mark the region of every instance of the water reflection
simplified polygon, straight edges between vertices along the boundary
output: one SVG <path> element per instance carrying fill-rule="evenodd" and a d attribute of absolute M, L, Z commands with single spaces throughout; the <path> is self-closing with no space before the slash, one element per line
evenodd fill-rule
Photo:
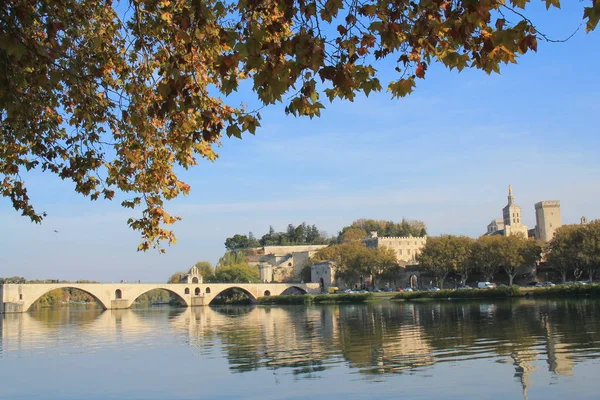
<path fill-rule="evenodd" d="M 106 311 L 57 309 L 25 314 L 8 314 L 1 317 L 0 363 L 3 358 L 35 356 L 42 354 L 53 356 L 94 352 L 109 348 L 142 349 L 159 346 L 186 346 L 191 353 L 208 363 L 225 358 L 232 373 L 265 370 L 288 373 L 296 379 L 312 379 L 323 376 L 329 371 L 342 367 L 366 380 L 375 381 L 399 374 L 431 375 L 434 369 L 448 363 L 453 366 L 464 365 L 481 360 L 487 360 L 489 368 L 498 363 L 511 366 L 511 378 L 520 386 L 523 397 L 527 399 L 533 373 L 546 370 L 555 376 L 574 376 L 576 364 L 600 356 L 600 301 L 588 300 L 528 300 L 483 302 L 453 301 L 434 303 L 386 303 L 363 305 L 276 307 L 250 307 L 129 310 Z"/>

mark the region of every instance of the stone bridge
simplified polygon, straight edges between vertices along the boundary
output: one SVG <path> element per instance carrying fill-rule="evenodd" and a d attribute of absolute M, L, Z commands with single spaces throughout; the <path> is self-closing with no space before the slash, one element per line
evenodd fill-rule
<path fill-rule="evenodd" d="M 142 283 L 134 284 L 121 283 L 102 284 L 58 283 L 54 284 L 8 284 L 0 285 L 0 313 L 21 312 L 26 312 L 36 300 L 45 294 L 53 290 L 63 288 L 71 288 L 78 289 L 91 295 L 101 304 L 104 309 L 128 309 L 138 297 L 152 290 L 163 289 L 178 297 L 182 304 L 188 307 L 210 305 L 213 299 L 226 290 L 234 288 L 240 289 L 247 294 L 251 301 L 255 302 L 260 297 L 283 294 L 290 291 L 313 294 L 320 292 L 319 283 L 247 283 L 187 283 L 165 284 L 146 284 Z"/>

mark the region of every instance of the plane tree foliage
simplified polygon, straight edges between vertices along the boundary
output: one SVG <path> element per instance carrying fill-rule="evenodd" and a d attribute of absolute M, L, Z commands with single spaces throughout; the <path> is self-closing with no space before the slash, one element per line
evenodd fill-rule
<path fill-rule="evenodd" d="M 223 135 L 241 138 L 243 133 L 254 133 L 261 123 L 259 111 L 247 108 L 231 95 L 246 80 L 262 106 L 282 102 L 288 115 L 318 117 L 324 107 L 323 98 L 353 100 L 357 95 L 386 90 L 395 98 L 410 94 L 435 61 L 451 69 L 477 68 L 487 73 L 498 72 L 502 63 L 515 63 L 518 56 L 537 49 L 538 41 L 547 39 L 526 16 L 529 0 L 352 0 L 137 0 L 121 1 L 91 0 L 7 0 L 0 3 L 0 192 L 11 201 L 15 209 L 36 223 L 42 221 L 46 212 L 37 209 L 27 190 L 26 171 L 39 170 L 73 182 L 75 191 L 93 200 L 118 198 L 123 207 L 135 209 L 127 224 L 142 235 L 139 251 L 176 242 L 170 226 L 180 218 L 165 211 L 165 202 L 190 191 L 190 186 L 179 178 L 177 171 L 195 166 L 199 159 L 216 160 L 215 148 Z M 596 0 L 581 1 L 583 22 L 588 32 L 595 28 L 600 17 L 600 3 Z M 397 74 L 387 83 L 378 78 L 387 67 Z M 560 7 L 560 0 L 544 0 L 547 7 Z"/>
<path fill-rule="evenodd" d="M 600 220 L 596 220 L 584 225 L 564 225 L 557 229 L 553 238 L 546 246 L 546 254 L 547 261 L 551 267 L 561 274 L 562 281 L 565 282 L 568 273 L 572 273 L 577 280 L 586 271 L 588 279 L 592 282 L 595 274 L 600 270 Z"/>
<path fill-rule="evenodd" d="M 394 251 L 386 247 L 378 248 L 367 248 L 362 242 L 354 241 L 350 241 L 339 244 L 333 245 L 320 249 L 316 253 L 310 260 L 314 262 L 330 260 L 335 263 L 336 274 L 337 278 L 351 285 L 369 280 L 374 288 L 377 281 L 390 275 L 397 268 L 397 263 Z"/>

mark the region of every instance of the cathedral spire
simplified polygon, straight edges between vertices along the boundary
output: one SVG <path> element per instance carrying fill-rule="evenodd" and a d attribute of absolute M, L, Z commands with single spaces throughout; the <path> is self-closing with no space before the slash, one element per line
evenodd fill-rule
<path fill-rule="evenodd" d="M 512 190 L 512 186 L 510 184 L 508 187 L 508 205 L 510 205 L 514 204 L 514 199 Z"/>

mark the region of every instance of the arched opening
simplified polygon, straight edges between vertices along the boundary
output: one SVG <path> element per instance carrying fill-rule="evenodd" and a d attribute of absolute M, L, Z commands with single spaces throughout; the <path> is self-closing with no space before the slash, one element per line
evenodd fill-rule
<path fill-rule="evenodd" d="M 208 286 L 205 290 L 206 295 L 207 294 L 210 294 L 211 292 L 210 286 L 209 288 Z"/>
<path fill-rule="evenodd" d="M 268 290 L 267 289 L 264 293 L 264 296 L 270 296 L 271 294 L 272 293 Z"/>
<path fill-rule="evenodd" d="M 195 289 L 195 295 L 198 296 L 201 294 L 201 291 L 199 287 L 198 287 L 196 288 Z"/>
<path fill-rule="evenodd" d="M 36 310 L 48 308 L 71 307 L 79 307 L 103 309 L 107 308 L 104 304 L 91 293 L 81 289 L 72 287 L 63 287 L 57 289 L 51 290 L 41 295 L 32 303 L 28 305 L 27 301 L 24 302 L 24 308 L 27 310 Z M 23 296 L 21 293 L 18 298 L 23 301 Z"/>
<path fill-rule="evenodd" d="M 115 298 L 118 299 L 122 299 L 122 293 L 121 289 L 117 289 L 115 292 Z"/>
<path fill-rule="evenodd" d="M 190 289 L 189 288 L 185 288 L 185 292 L 184 290 L 185 294 L 189 294 L 190 293 Z"/>
<path fill-rule="evenodd" d="M 416 275 L 411 275 L 409 279 L 410 288 L 415 289 L 418 287 L 418 279 Z"/>
<path fill-rule="evenodd" d="M 319 285 L 319 286 L 322 290 L 324 287 L 324 279 L 322 278 L 320 278 Z"/>
<path fill-rule="evenodd" d="M 244 289 L 236 287 L 232 287 L 224 290 L 215 296 L 215 298 L 208 304 L 212 306 L 217 305 L 248 305 L 256 303 L 256 298 L 250 293 Z"/>
<path fill-rule="evenodd" d="M 139 295 L 132 303 L 132 307 L 136 308 L 141 308 L 153 306 L 169 306 L 178 307 L 187 305 L 186 301 L 178 294 L 170 290 L 161 288 L 157 288 L 145 292 Z"/>
<path fill-rule="evenodd" d="M 194 284 L 198 284 L 199 282 L 198 278 L 197 277 L 193 277 L 195 278 L 192 278 L 192 283 Z"/>
<path fill-rule="evenodd" d="M 295 286 L 293 286 L 288 288 L 281 293 L 281 295 L 300 295 L 307 294 L 306 290 L 300 288 Z"/>

